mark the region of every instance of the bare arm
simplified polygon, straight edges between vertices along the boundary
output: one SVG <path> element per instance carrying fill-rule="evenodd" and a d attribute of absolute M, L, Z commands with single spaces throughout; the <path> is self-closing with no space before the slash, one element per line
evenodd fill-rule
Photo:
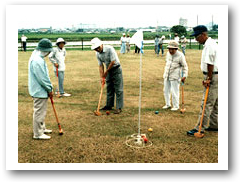
<path fill-rule="evenodd" d="M 204 79 L 203 84 L 206 88 L 208 86 L 209 87 L 212 80 L 213 71 L 214 67 L 214 65 L 208 64 L 207 65 L 208 71 L 207 80 L 205 80 Z"/>

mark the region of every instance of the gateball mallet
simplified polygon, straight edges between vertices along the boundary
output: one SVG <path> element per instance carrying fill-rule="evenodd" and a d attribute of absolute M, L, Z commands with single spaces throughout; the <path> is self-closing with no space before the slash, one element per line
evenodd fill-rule
<path fill-rule="evenodd" d="M 100 95 L 97 109 L 98 110 L 94 111 L 94 113 L 96 116 L 100 116 L 101 114 L 99 110 L 100 109 L 100 105 L 102 96 L 103 90 L 105 83 L 105 78 L 103 78 L 102 82 Z"/>
<path fill-rule="evenodd" d="M 180 112 L 183 113 L 187 110 L 184 108 L 184 83 L 182 82 L 181 92 L 182 94 L 182 106 Z"/>
<path fill-rule="evenodd" d="M 53 98 L 51 96 L 50 98 L 53 109 L 56 119 L 56 120 L 58 124 L 59 131 L 59 135 L 63 135 L 63 131 L 61 127 L 60 123 L 58 119 L 56 110 L 54 104 Z"/>
<path fill-rule="evenodd" d="M 202 125 L 205 109 L 207 100 L 209 91 L 209 86 L 207 86 L 206 91 L 205 98 L 204 99 L 204 103 L 203 107 L 202 114 L 200 122 L 199 131 L 195 133 L 194 134 L 195 137 L 199 138 L 203 138 L 204 136 L 203 132 L 202 134 L 201 131 Z"/>

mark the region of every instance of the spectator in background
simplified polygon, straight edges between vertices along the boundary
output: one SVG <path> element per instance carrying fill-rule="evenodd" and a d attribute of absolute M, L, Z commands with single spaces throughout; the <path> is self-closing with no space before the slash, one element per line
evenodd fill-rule
<path fill-rule="evenodd" d="M 120 40 L 121 42 L 121 48 L 120 52 L 121 54 L 125 54 L 126 50 L 126 40 L 125 33 L 123 33 L 123 35 Z"/>
<path fill-rule="evenodd" d="M 185 52 L 187 40 L 186 37 L 182 36 L 180 41 L 183 54 L 185 55 Z"/>
<path fill-rule="evenodd" d="M 129 34 L 127 34 L 126 41 L 126 45 L 127 53 L 131 52 L 130 51 L 130 38 Z"/>
<path fill-rule="evenodd" d="M 160 36 L 156 35 L 155 40 L 155 55 L 156 53 L 158 57 L 159 53 L 158 55 L 159 51 L 158 52 L 159 45 L 159 37 Z"/>
<path fill-rule="evenodd" d="M 159 41 L 158 50 L 158 56 L 160 52 L 160 48 L 162 52 L 162 57 L 164 53 L 163 44 L 165 38 L 164 34 Z"/>
<path fill-rule="evenodd" d="M 21 38 L 21 42 L 23 50 L 26 52 L 26 43 L 27 37 L 23 34 Z"/>
<path fill-rule="evenodd" d="M 179 45 L 179 41 L 180 39 L 177 33 L 175 33 L 174 41 L 175 40 Z"/>
<path fill-rule="evenodd" d="M 139 53 L 138 54 L 140 53 L 140 49 L 136 44 L 135 47 L 135 53 Z"/>

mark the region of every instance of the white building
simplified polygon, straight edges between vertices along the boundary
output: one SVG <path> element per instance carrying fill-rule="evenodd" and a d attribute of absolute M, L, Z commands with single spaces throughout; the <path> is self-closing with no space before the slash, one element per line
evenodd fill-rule
<path fill-rule="evenodd" d="M 188 20 L 186 19 L 180 18 L 179 21 L 179 25 L 186 27 L 187 27 L 187 24 Z"/>

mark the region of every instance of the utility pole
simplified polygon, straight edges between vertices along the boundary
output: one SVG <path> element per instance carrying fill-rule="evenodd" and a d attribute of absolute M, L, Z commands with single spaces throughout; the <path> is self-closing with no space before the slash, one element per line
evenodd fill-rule
<path fill-rule="evenodd" d="M 213 29 L 213 24 L 214 26 L 213 19 L 213 14 L 212 17 L 212 31 Z"/>
<path fill-rule="evenodd" d="M 197 16 L 197 26 L 198 24 L 198 14 Z"/>

